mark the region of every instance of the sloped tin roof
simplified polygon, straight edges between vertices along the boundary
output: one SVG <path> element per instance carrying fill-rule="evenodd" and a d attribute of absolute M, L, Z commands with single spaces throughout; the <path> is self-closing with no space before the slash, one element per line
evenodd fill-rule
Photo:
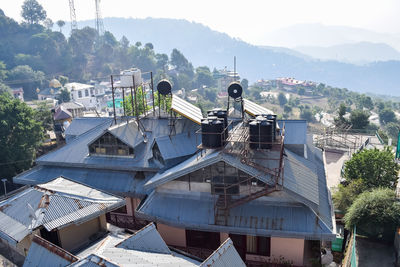
<path fill-rule="evenodd" d="M 14 224 L 1 224 L 0 231 L 5 234 L 11 237 L 17 242 L 21 241 L 27 234 L 41 226 L 45 228 L 49 231 L 62 228 L 72 224 L 76 224 L 87 221 L 94 218 L 125 205 L 125 201 L 117 197 L 61 177 L 46 184 L 41 184 L 27 189 L 1 202 L 0 203 L 0 221 L 13 220 L 19 222 Z"/>

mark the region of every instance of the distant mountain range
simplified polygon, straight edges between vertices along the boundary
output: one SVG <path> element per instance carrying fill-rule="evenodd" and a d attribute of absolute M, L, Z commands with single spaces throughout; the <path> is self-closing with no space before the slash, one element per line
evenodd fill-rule
<path fill-rule="evenodd" d="M 177 48 L 196 66 L 205 65 L 211 67 L 222 68 L 226 66 L 233 69 L 233 57 L 237 56 L 237 69 L 242 78 L 246 78 L 253 82 L 259 78 L 270 79 L 283 76 L 294 77 L 298 79 L 322 82 L 330 85 L 363 92 L 373 92 L 377 94 L 385 94 L 400 95 L 398 76 L 400 72 L 400 61 L 375 62 L 362 66 L 334 61 L 326 61 L 316 60 L 311 57 L 291 49 L 275 47 L 259 47 L 231 37 L 224 33 L 217 32 L 201 24 L 184 20 L 147 18 L 143 19 L 104 18 L 104 27 L 111 32 L 119 39 L 124 35 L 133 43 L 140 41 L 144 44 L 148 42 L 153 44 L 156 52 L 170 54 L 173 48 Z M 94 21 L 78 21 L 79 27 L 89 26 L 93 27 Z M 69 25 L 63 28 L 68 29 Z"/>
<path fill-rule="evenodd" d="M 400 51 L 400 29 L 398 34 L 379 33 L 365 29 L 345 26 L 330 26 L 317 23 L 311 24 L 298 24 L 270 32 L 261 34 L 257 43 L 262 44 L 267 44 L 273 46 L 282 46 L 292 48 L 300 46 L 310 46 L 325 47 L 363 42 L 376 43 L 384 43 Z"/>
<path fill-rule="evenodd" d="M 380 43 L 358 42 L 360 43 L 345 44 L 326 47 L 310 46 L 303 46 L 295 47 L 294 50 L 306 55 L 310 56 L 316 59 L 327 60 L 333 60 L 350 63 L 357 64 L 364 64 L 372 62 L 377 61 L 400 60 L 400 52 L 395 49 L 387 44 Z"/>

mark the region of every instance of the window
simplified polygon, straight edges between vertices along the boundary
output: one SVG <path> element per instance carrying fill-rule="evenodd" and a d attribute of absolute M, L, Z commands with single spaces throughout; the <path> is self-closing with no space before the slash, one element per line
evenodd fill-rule
<path fill-rule="evenodd" d="M 89 93 L 88 89 L 85 89 L 85 97 L 88 97 L 89 95 Z"/>
<path fill-rule="evenodd" d="M 90 94 L 93 95 L 93 89 L 90 89 Z"/>
<path fill-rule="evenodd" d="M 153 158 L 158 161 L 162 164 L 164 164 L 164 160 L 160 151 L 157 143 L 154 143 L 152 150 L 153 154 Z"/>
<path fill-rule="evenodd" d="M 220 234 L 216 232 L 210 232 L 191 230 L 186 230 L 186 243 L 187 247 L 191 247 L 204 248 L 212 250 L 216 250 L 220 245 Z"/>
<path fill-rule="evenodd" d="M 107 132 L 102 136 L 91 144 L 89 146 L 89 154 L 105 155 L 128 156 L 134 156 L 134 151 L 133 149 L 111 134 Z"/>
<path fill-rule="evenodd" d="M 261 255 L 266 256 L 270 256 L 270 237 L 252 236 L 247 236 L 246 241 L 247 253 Z"/>
<path fill-rule="evenodd" d="M 80 91 L 78 91 L 78 98 L 82 98 L 82 92 Z"/>

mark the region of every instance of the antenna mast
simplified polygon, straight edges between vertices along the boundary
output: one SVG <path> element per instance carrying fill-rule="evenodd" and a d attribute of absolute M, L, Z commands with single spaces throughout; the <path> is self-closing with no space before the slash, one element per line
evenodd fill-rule
<path fill-rule="evenodd" d="M 70 13 L 71 25 L 71 31 L 76 30 L 78 28 L 77 25 L 75 10 L 74 4 L 74 0 L 69 0 Z"/>
<path fill-rule="evenodd" d="M 100 0 L 95 0 L 96 17 L 95 20 L 95 28 L 99 36 L 103 34 L 104 34 L 104 27 L 102 18 L 101 14 L 100 5 Z"/>

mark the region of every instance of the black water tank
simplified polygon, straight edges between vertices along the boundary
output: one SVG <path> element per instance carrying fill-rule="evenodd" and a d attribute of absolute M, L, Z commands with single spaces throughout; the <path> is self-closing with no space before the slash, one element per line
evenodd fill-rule
<path fill-rule="evenodd" d="M 277 118 L 277 115 L 272 114 L 268 114 L 267 117 L 268 120 L 272 120 L 274 122 L 272 123 L 273 129 L 273 140 L 276 140 L 276 135 L 277 125 L 276 127 L 277 120 L 276 122 Z"/>
<path fill-rule="evenodd" d="M 251 120 L 249 124 L 250 140 L 250 148 L 257 149 L 257 148 L 262 149 L 269 149 L 272 147 L 273 137 L 273 126 L 272 121 L 267 120 L 267 118 L 263 116 L 257 116 L 256 119 Z"/>
<path fill-rule="evenodd" d="M 207 148 L 217 148 L 221 147 L 224 143 L 225 139 L 224 138 L 223 130 L 224 128 L 224 124 L 223 119 L 213 118 L 208 117 L 210 118 L 204 119 L 203 118 L 201 122 L 202 138 L 202 145 Z"/>
<path fill-rule="evenodd" d="M 212 117 L 210 116 L 214 116 L 218 118 L 223 119 L 224 125 L 224 129 L 226 129 L 224 133 L 225 135 L 225 140 L 227 139 L 228 135 L 228 128 L 227 130 L 228 122 L 228 116 L 227 111 L 219 108 L 215 108 L 215 109 L 208 111 L 207 114 L 208 118 Z"/>

